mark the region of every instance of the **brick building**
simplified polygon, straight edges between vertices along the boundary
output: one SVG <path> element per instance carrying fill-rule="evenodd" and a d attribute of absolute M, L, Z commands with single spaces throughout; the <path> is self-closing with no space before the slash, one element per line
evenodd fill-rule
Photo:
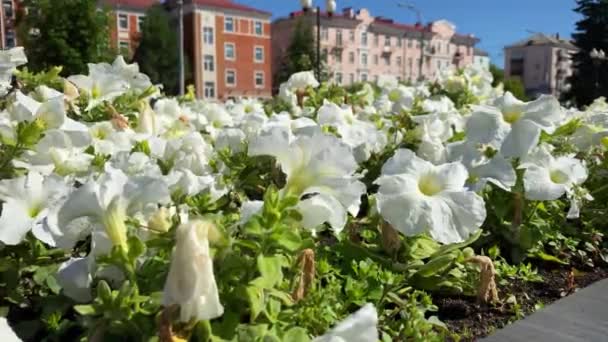
<path fill-rule="evenodd" d="M 412 81 L 422 78 L 430 79 L 434 77 L 439 69 L 452 65 L 463 66 L 473 62 L 473 48 L 479 40 L 471 35 L 458 34 L 454 25 L 444 20 L 435 21 L 427 25 L 418 24 L 412 25 L 397 23 L 391 19 L 372 16 L 366 8 L 355 12 L 352 8 L 345 8 L 342 13 L 335 13 L 331 16 L 322 12 L 321 27 L 321 49 L 334 80 L 341 84 L 351 84 L 355 82 L 376 80 L 382 75 L 394 75 L 399 79 Z M 305 25 L 315 25 L 315 13 L 292 12 L 289 17 L 277 19 L 272 25 L 273 43 L 273 74 L 278 72 L 287 51 L 294 30 L 299 20 Z"/>
<path fill-rule="evenodd" d="M 244 97 L 266 98 L 271 96 L 272 83 L 271 70 L 271 13 L 236 3 L 230 0 L 184 0 L 184 37 L 186 56 L 192 71 L 192 79 L 186 81 L 196 86 L 197 96 L 201 98 L 224 100 L 229 98 Z"/>
<path fill-rule="evenodd" d="M 108 9 L 110 17 L 110 38 L 111 46 L 126 56 L 131 57 L 135 51 L 138 45 L 138 41 L 141 33 L 141 24 L 145 17 L 145 13 L 147 9 L 154 5 L 159 4 L 159 0 L 101 0 L 100 5 Z"/>

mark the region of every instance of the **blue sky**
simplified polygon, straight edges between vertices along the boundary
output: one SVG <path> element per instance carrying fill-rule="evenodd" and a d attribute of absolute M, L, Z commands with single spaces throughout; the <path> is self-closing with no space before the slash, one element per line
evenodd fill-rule
<path fill-rule="evenodd" d="M 493 62 L 502 66 L 504 57 L 502 50 L 504 46 L 524 38 L 531 34 L 526 30 L 553 34 L 558 33 L 564 37 L 569 37 L 575 31 L 575 23 L 579 19 L 578 14 L 571 11 L 575 6 L 575 0 L 410 0 L 421 10 L 424 22 L 440 19 L 446 19 L 452 22 L 457 26 L 457 30 L 462 33 L 471 33 L 481 39 L 479 47 L 489 52 Z M 338 8 L 351 6 L 355 8 L 368 8 L 374 17 L 380 15 L 406 22 L 416 22 L 416 14 L 396 6 L 397 0 L 337 0 Z M 240 3 L 268 10 L 274 13 L 275 17 L 285 16 L 290 12 L 299 9 L 299 0 L 234 0 Z M 325 0 L 314 0 L 315 4 L 325 7 Z"/>

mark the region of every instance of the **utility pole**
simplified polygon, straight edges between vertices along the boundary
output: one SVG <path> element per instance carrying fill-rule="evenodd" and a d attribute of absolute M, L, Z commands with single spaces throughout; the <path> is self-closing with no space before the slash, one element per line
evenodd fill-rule
<path fill-rule="evenodd" d="M 179 21 L 179 83 L 180 81 L 179 88 L 179 93 L 182 97 L 185 93 L 185 81 L 184 58 L 184 34 L 183 11 L 183 0 L 177 0 L 179 16 L 178 23 Z"/>

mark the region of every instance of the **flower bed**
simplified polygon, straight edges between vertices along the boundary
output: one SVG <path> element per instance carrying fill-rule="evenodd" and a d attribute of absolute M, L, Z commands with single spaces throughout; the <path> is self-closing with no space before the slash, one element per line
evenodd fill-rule
<path fill-rule="evenodd" d="M 22 49 L 0 52 L 4 64 L 0 124 L 1 276 L 0 289 L 6 334 L 13 329 L 22 340 L 72 340 L 83 338 L 106 340 L 293 341 L 438 341 L 478 337 L 606 275 L 607 254 L 603 234 L 607 227 L 608 173 L 608 106 L 602 98 L 584 110 L 563 107 L 550 95 L 525 103 L 492 85 L 492 76 L 483 69 L 443 70 L 436 81 L 406 86 L 389 77 L 348 88 L 316 81 L 310 72 L 294 74 L 271 102 L 243 99 L 219 103 L 194 99 L 193 90 L 181 98 L 168 97 L 133 65 L 118 57 L 113 64 L 90 64 L 89 74 L 59 78 L 60 68 L 37 74 L 14 68 L 26 62 Z"/>

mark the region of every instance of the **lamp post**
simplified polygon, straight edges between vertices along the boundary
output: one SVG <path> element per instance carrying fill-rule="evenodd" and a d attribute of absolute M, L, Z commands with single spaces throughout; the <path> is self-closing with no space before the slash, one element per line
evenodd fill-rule
<path fill-rule="evenodd" d="M 419 31 L 420 37 L 419 42 L 420 46 L 420 50 L 419 71 L 419 80 L 424 79 L 423 75 L 424 51 L 424 29 L 420 33 Z M 397 7 L 405 8 L 415 13 L 417 18 L 417 23 L 420 23 L 422 26 L 422 15 L 420 10 L 414 5 L 410 3 L 406 2 L 399 2 Z"/>
<path fill-rule="evenodd" d="M 594 86 L 594 94 L 596 98 L 597 98 L 599 94 L 599 90 L 600 68 L 602 63 L 607 60 L 607 57 L 604 51 L 600 49 L 601 50 L 599 50 L 595 48 L 590 52 L 590 57 L 594 66 L 595 81 Z"/>
<path fill-rule="evenodd" d="M 321 10 L 320 6 L 315 6 L 316 18 L 316 33 L 317 37 L 316 42 L 316 49 L 315 68 L 316 78 L 321 81 Z M 337 5 L 335 0 L 326 0 L 326 10 L 330 18 L 336 10 Z M 304 12 L 308 12 L 313 8 L 312 0 L 300 0 L 300 3 Z"/>
<path fill-rule="evenodd" d="M 185 94 L 185 81 L 184 58 L 184 35 L 183 12 L 183 0 L 177 0 L 178 10 L 179 20 L 178 18 L 179 26 L 179 85 L 179 93 L 181 97 Z"/>

